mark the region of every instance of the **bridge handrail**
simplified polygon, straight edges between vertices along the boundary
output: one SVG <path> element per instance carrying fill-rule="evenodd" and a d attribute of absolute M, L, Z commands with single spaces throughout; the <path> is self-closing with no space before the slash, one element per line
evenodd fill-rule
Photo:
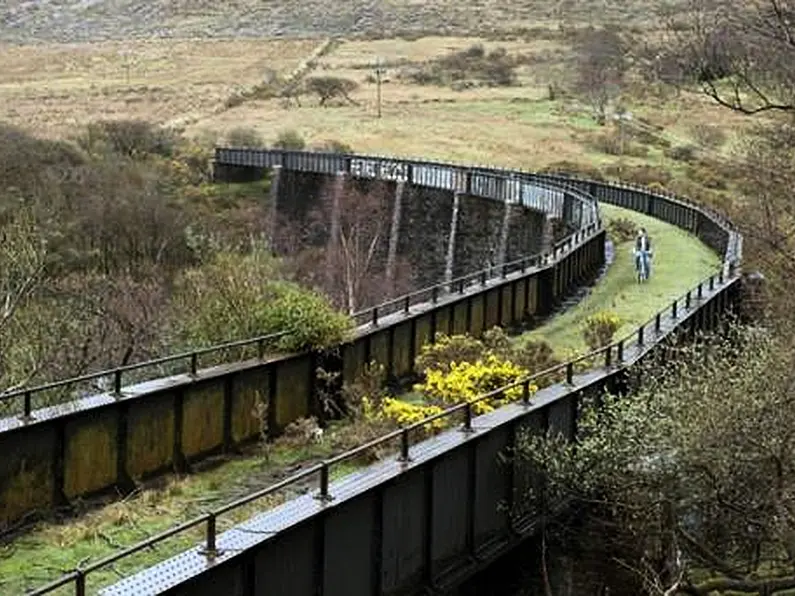
<path fill-rule="evenodd" d="M 196 376 L 198 369 L 198 356 L 233 348 L 258 345 L 260 361 L 265 355 L 263 351 L 266 341 L 280 339 L 291 332 L 285 331 L 274 334 L 242 339 L 132 364 L 106 369 L 83 375 L 50 382 L 31 387 L 0 391 L 0 405 L 22 398 L 23 402 L 20 417 L 23 421 L 32 420 L 32 398 L 37 394 L 99 379 L 113 377 L 112 396 L 122 397 L 122 373 L 190 359 L 189 374 Z M 451 294 L 456 287 L 461 294 L 466 284 L 479 283 L 483 286 L 489 280 L 504 278 L 512 271 L 524 271 L 534 264 L 540 267 L 545 256 L 543 252 L 525 256 L 513 261 L 496 265 L 450 280 L 419 289 L 353 313 L 349 316 L 358 325 L 369 323 L 377 326 L 379 317 L 401 311 L 408 313 L 412 304 L 435 302 L 445 294 Z M 583 222 L 580 228 L 553 244 L 550 257 L 553 261 L 562 256 L 591 234 L 601 229 L 601 221 L 596 200 L 581 191 L 566 184 L 564 188 L 577 200 L 592 207 L 595 211 L 595 221 Z M 461 170 L 494 173 L 507 177 L 516 177 L 516 172 L 495 168 L 488 170 L 480 166 L 470 167 L 440 162 L 428 162 L 413 159 L 411 163 L 436 166 L 452 167 Z M 369 159 L 394 160 L 388 157 L 316 152 L 292 152 L 274 150 L 274 154 L 299 154 L 305 157 L 315 156 Z M 560 185 L 541 182 L 540 186 L 556 190 L 563 190 Z M 217 147 L 216 154 L 223 149 Z M 410 160 L 400 160 L 406 163 Z"/>
<path fill-rule="evenodd" d="M 198 372 L 198 357 L 207 354 L 228 349 L 257 345 L 262 358 L 266 343 L 283 338 L 293 333 L 290 329 L 275 333 L 223 343 L 137 363 L 129 364 L 109 369 L 48 383 L 34 387 L 17 389 L 5 392 L 0 392 L 0 403 L 24 396 L 25 404 L 24 418 L 31 417 L 31 406 L 30 401 L 33 394 L 110 376 L 114 376 L 114 396 L 122 396 L 122 373 L 183 360 L 190 359 L 190 374 L 195 377 Z"/>
<path fill-rule="evenodd" d="M 470 401 L 450 407 L 439 413 L 400 428 L 303 470 L 279 482 L 203 514 L 114 554 L 66 574 L 57 580 L 28 593 L 29 596 L 42 596 L 74 581 L 76 596 L 85 595 L 85 583 L 87 575 L 162 541 L 205 523 L 204 547 L 206 552 L 216 552 L 216 521 L 218 517 L 311 477 L 316 474 L 320 475 L 318 498 L 329 498 L 330 467 L 361 455 L 373 448 L 400 438 L 400 457 L 407 461 L 411 444 L 411 433 L 435 421 L 449 418 L 463 411 L 463 429 L 470 429 L 475 405 L 518 387 L 522 387 L 522 404 L 532 408 L 530 385 L 535 381 L 551 375 L 565 371 L 567 384 L 571 384 L 575 365 L 605 354 L 605 366 L 612 366 L 612 355 L 615 350 L 617 365 L 623 365 L 623 354 L 626 343 L 637 337 L 638 345 L 644 345 L 644 331 L 652 324 L 659 330 L 660 317 L 672 308 L 675 313 L 682 302 L 690 308 L 693 291 L 700 298 L 706 283 L 711 290 L 717 282 L 720 286 L 727 281 L 722 267 L 717 273 L 706 277 L 701 281 L 624 337 L 605 346 L 541 371 L 536 372 L 479 396 Z M 732 267 L 730 278 L 735 273 Z"/>

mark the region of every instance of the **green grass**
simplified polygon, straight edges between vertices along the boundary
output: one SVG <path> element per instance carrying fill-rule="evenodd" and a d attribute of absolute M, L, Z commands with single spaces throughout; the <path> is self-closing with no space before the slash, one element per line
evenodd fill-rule
<path fill-rule="evenodd" d="M 16 595 L 54 580 L 79 565 L 93 562 L 224 504 L 268 486 L 297 471 L 301 463 L 327 457 L 333 452 L 331 442 L 324 444 L 311 444 L 301 447 L 278 445 L 272 448 L 268 462 L 259 451 L 227 462 L 211 470 L 180 478 L 174 477 L 167 480 L 164 487 L 144 490 L 125 499 L 99 508 L 62 523 L 42 522 L 7 545 L 0 546 L 0 594 L 7 596 Z M 153 550 L 147 550 L 88 576 L 87 594 L 91 594 L 121 578 L 194 546 L 202 541 L 204 525 L 163 542 Z M 223 516 L 218 521 L 219 532 L 296 494 L 283 491 L 273 497 L 267 497 Z M 336 479 L 357 469 L 355 464 L 342 463 L 332 468 L 331 478 Z M 75 588 L 66 586 L 52 593 L 72 596 Z"/>
<path fill-rule="evenodd" d="M 582 325 L 588 316 L 603 310 L 609 310 L 618 314 L 624 322 L 615 335 L 616 339 L 627 334 L 678 298 L 690 288 L 715 271 L 720 262 L 719 257 L 695 237 L 673 226 L 656 219 L 628 210 L 602 204 L 601 208 L 605 223 L 620 217 L 629 219 L 646 228 L 653 242 L 654 253 L 650 280 L 645 284 L 637 284 L 632 255 L 632 241 L 615 247 L 615 258 L 606 275 L 579 304 L 554 318 L 541 327 L 522 335 L 517 341 L 530 339 L 548 341 L 559 357 L 566 358 L 575 353 L 583 353 L 587 350 L 582 334 Z"/>

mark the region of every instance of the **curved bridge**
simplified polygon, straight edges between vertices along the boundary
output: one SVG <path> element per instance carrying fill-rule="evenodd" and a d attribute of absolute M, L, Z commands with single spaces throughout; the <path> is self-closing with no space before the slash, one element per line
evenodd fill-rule
<path fill-rule="evenodd" d="M 497 466 L 497 455 L 511 446 L 520 430 L 556 431 L 573 440 L 577 433 L 577 405 L 584 395 L 621 383 L 631 365 L 664 349 L 669 338 L 715 328 L 739 298 L 742 239 L 730 222 L 715 213 L 680 198 L 622 184 L 594 182 L 561 175 L 539 175 L 491 170 L 487 175 L 505 180 L 530 179 L 546 187 L 579 197 L 586 206 L 592 198 L 646 213 L 692 232 L 724 258 L 721 268 L 628 336 L 594 353 L 535 376 L 559 374 L 564 381 L 529 395 L 530 377 L 514 384 L 524 389 L 525 400 L 474 418 L 471 403 L 449 409 L 443 416 L 461 418 L 461 426 L 419 443 L 412 439 L 420 424 L 403 429 L 286 480 L 101 561 L 92 563 L 33 593 L 44 594 L 70 584 L 78 595 L 84 593 L 91 573 L 185 531 L 202 527 L 205 539 L 194 548 L 106 588 L 101 594 L 208 594 L 329 595 L 412 594 L 428 589 L 443 590 L 454 586 L 534 532 L 536 518 L 531 504 L 522 516 L 509 516 L 499 505 L 513 504 L 533 479 L 532 472 L 515 465 Z M 397 375 L 419 341 L 431 338 L 435 330 L 482 332 L 490 322 L 504 323 L 544 308 L 591 273 L 603 257 L 604 233 L 597 215 L 545 255 L 535 255 L 502 266 L 494 279 L 484 273 L 435 287 L 426 303 L 415 303 L 410 296 L 396 303 L 406 307 L 382 319 L 379 308 L 369 310 L 369 324 L 361 326 L 357 339 L 343 349 L 340 365 L 344 372 L 371 358 L 382 358 Z M 316 480 L 317 490 L 257 516 L 221 534 L 216 533 L 216 519 L 288 485 Z M 395 446 L 396 456 L 330 483 L 334 466 L 382 443 Z M 243 375 L 262 383 L 266 362 L 237 364 L 205 377 L 225 376 L 227 413 L 240 397 L 228 387 Z M 255 160 L 250 167 L 261 168 L 275 152 L 218 150 L 220 160 Z M 279 368 L 270 369 L 269 393 L 278 409 L 279 395 L 271 383 Z M 291 154 L 290 159 L 312 161 L 311 155 Z M 580 373 L 584 361 L 598 364 Z M 478 174 L 480 169 L 456 168 Z M 355 159 L 351 155 L 327 159 Z"/>
<path fill-rule="evenodd" d="M 196 460 L 260 439 L 263 424 L 251 414 L 259 402 L 267 402 L 269 432 L 276 433 L 299 417 L 324 415 L 316 396 L 322 381 L 317 368 L 340 373 L 341 382 L 354 380 L 363 366 L 375 359 L 393 380 L 412 374 L 416 353 L 439 332 L 479 334 L 495 325 L 509 326 L 548 315 L 565 296 L 595 276 L 604 260 L 604 235 L 595 199 L 566 181 L 529 174 L 438 164 L 323 154 L 218 149 L 215 170 L 251 178 L 262 176 L 266 164 L 281 166 L 280 182 L 272 184 L 274 203 L 293 207 L 309 190 L 321 188 L 318 178 L 343 174 L 365 181 L 376 175 L 394 186 L 395 205 L 402 204 L 404 217 L 394 217 L 388 240 L 405 238 L 381 252 L 394 255 L 404 245 L 422 257 L 431 253 L 427 245 L 411 235 L 418 226 L 410 216 L 413 210 L 418 217 L 431 208 L 449 218 L 439 231 L 431 227 L 427 235 L 440 237 L 445 256 L 434 274 L 446 280 L 352 315 L 358 325 L 353 339 L 334 353 L 273 354 L 273 345 L 284 333 L 221 345 L 0 395 L 1 404 L 17 415 L 0 418 L 0 448 L 7 456 L 0 461 L 0 528 L 31 512 L 67 504 L 78 498 L 112 491 L 123 494 L 135 488 L 135 481 L 173 470 L 187 471 Z M 477 214 L 490 211 L 498 241 L 494 266 L 451 277 L 458 263 L 482 262 L 495 256 L 495 246 L 478 242 L 460 225 L 470 208 L 472 225 L 481 239 L 489 221 Z M 203 368 L 202 359 L 234 348 L 248 350 L 246 359 Z M 53 392 L 67 389 L 80 398 L 56 406 L 36 407 Z M 563 222 L 558 241 L 549 241 L 539 253 L 546 220 Z M 96 382 L 105 382 L 111 389 L 96 394 Z M 180 371 L 165 377 L 163 368 Z M 435 225 L 426 212 L 425 225 Z"/>

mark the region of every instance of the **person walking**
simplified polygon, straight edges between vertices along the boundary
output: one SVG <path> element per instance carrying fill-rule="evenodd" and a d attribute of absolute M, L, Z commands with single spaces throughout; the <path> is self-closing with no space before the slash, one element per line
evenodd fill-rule
<path fill-rule="evenodd" d="M 645 261 L 646 269 L 646 278 L 650 277 L 650 272 L 652 249 L 652 244 L 645 228 L 640 228 L 636 237 L 634 254 L 635 252 L 635 259 L 636 271 L 640 270 L 640 260 L 642 257 Z"/>

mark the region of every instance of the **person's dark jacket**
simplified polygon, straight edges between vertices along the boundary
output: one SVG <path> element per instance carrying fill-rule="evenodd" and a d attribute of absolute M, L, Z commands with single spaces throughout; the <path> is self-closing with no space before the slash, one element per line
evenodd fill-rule
<path fill-rule="evenodd" d="M 642 247 L 643 236 L 637 236 L 636 239 L 635 250 L 640 251 Z M 652 245 L 650 237 L 648 235 L 645 237 L 646 241 L 646 251 L 652 251 Z"/>

